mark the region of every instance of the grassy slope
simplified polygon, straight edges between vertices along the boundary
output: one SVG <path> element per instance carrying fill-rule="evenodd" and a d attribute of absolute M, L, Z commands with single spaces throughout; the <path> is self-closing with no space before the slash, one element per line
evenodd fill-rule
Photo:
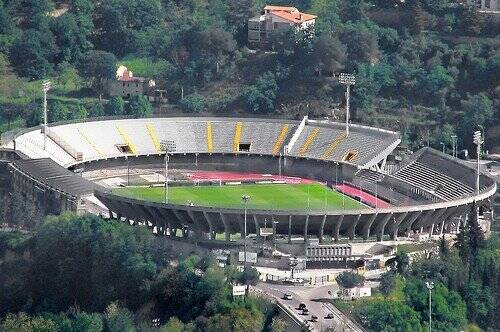
<path fill-rule="evenodd" d="M 169 199 L 171 203 L 181 204 L 185 204 L 189 201 L 198 206 L 226 207 L 241 208 L 243 205 L 241 199 L 241 195 L 250 195 L 251 199 L 248 205 L 249 208 L 276 209 L 308 209 L 308 195 L 310 209 L 324 209 L 326 204 L 329 209 L 342 209 L 343 195 L 319 184 L 300 184 L 296 185 L 272 184 L 259 184 L 255 185 L 222 186 L 183 187 L 169 187 Z M 144 200 L 160 202 L 163 201 L 164 189 L 160 187 L 151 188 L 147 187 L 129 187 L 116 189 L 114 193 L 129 197 L 139 198 Z M 363 207 L 360 203 L 348 197 L 345 197 L 345 209 L 354 209 Z"/>

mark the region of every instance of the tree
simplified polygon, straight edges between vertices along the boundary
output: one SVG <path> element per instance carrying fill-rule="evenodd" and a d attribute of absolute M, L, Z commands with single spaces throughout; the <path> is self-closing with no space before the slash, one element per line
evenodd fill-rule
<path fill-rule="evenodd" d="M 382 294 L 386 297 L 390 294 L 395 287 L 396 285 L 396 275 L 393 271 L 388 271 L 381 275 L 380 280 L 380 284 L 379 289 Z"/>
<path fill-rule="evenodd" d="M 116 71 L 116 64 L 117 60 L 114 54 L 103 51 L 97 51 L 93 50 L 85 53 L 80 61 L 79 69 L 82 76 L 90 80 L 95 91 L 99 94 L 100 100 L 104 91 L 104 85 L 106 80 L 115 79 Z"/>
<path fill-rule="evenodd" d="M 450 250 L 447 242 L 444 236 L 445 235 L 443 235 L 440 240 L 439 245 L 439 250 L 440 256 L 444 259 L 446 259 L 450 254 Z"/>
<path fill-rule="evenodd" d="M 104 109 L 106 114 L 109 115 L 124 115 L 125 113 L 125 102 L 121 96 L 114 96 L 110 98 L 109 102 L 105 105 Z"/>
<path fill-rule="evenodd" d="M 361 315 L 366 318 L 367 326 L 370 331 L 390 332 L 397 331 L 406 332 L 421 331 L 420 315 L 417 312 L 407 305 L 403 303 L 395 301 L 390 301 L 374 300 L 365 308 L 361 311 Z"/>
<path fill-rule="evenodd" d="M 127 113 L 136 117 L 145 117 L 150 115 L 153 113 L 153 109 L 151 104 L 147 98 L 148 97 L 146 97 L 142 95 L 137 95 L 131 97 L 129 102 L 126 108 Z"/>
<path fill-rule="evenodd" d="M 480 93 L 476 95 L 470 96 L 465 100 L 461 101 L 461 107 L 464 115 L 461 123 L 462 125 L 462 135 L 466 137 L 469 142 L 472 140 L 472 132 L 478 129 L 478 125 L 487 126 L 490 120 L 493 119 L 493 103 L 484 93 Z"/>
<path fill-rule="evenodd" d="M 274 104 L 277 96 L 278 88 L 275 77 L 271 72 L 267 72 L 258 78 L 254 84 L 247 88 L 244 94 L 244 96 L 247 106 L 251 112 L 258 113 L 266 113 L 271 112 L 274 108 Z"/>
<path fill-rule="evenodd" d="M 455 243 L 455 247 L 458 249 L 459 255 L 462 260 L 463 263 L 467 263 L 469 262 L 470 252 L 470 246 L 468 230 L 467 229 L 464 222 L 461 222 L 461 223 L 458 235 L 457 233 L 457 238 Z"/>
<path fill-rule="evenodd" d="M 130 332 L 135 331 L 134 322 L 132 313 L 128 309 L 119 307 L 117 303 L 114 302 L 107 306 L 104 316 L 105 320 L 106 331 L 113 332 Z"/>
<path fill-rule="evenodd" d="M 271 331 L 274 332 L 286 332 L 288 327 L 286 323 L 281 319 L 277 317 L 274 317 L 272 320 L 271 327 Z"/>
<path fill-rule="evenodd" d="M 336 277 L 336 281 L 340 287 L 345 288 L 352 288 L 363 284 L 364 282 L 364 278 L 363 276 L 353 272 L 347 271 L 345 271 L 341 273 Z"/>
<path fill-rule="evenodd" d="M 160 328 L 160 332 L 182 332 L 184 329 L 185 324 L 176 317 L 171 317 L 165 325 L 164 325 Z"/>
<path fill-rule="evenodd" d="M 314 48 L 313 56 L 315 60 L 314 61 L 319 69 L 331 74 L 335 73 L 344 68 L 345 63 L 347 56 L 347 49 L 345 45 L 341 43 L 337 37 L 332 36 L 328 36 L 322 35 L 315 41 Z"/>
<path fill-rule="evenodd" d="M 96 37 L 96 44 L 99 49 L 114 53 L 120 57 L 132 52 L 137 44 L 137 39 L 141 37 L 141 32 L 145 32 L 151 27 L 161 26 L 162 16 L 164 12 L 160 0 L 109 0 L 96 3 L 95 20 L 96 30 L 100 32 Z"/>
<path fill-rule="evenodd" d="M 79 17 L 71 13 L 67 13 L 52 22 L 51 28 L 55 37 L 55 41 L 59 48 L 59 52 L 57 62 L 67 61 L 73 63 L 80 59 L 81 55 L 91 49 L 93 45 L 89 40 L 90 35 L 92 27 L 84 27 L 79 21 Z"/>
<path fill-rule="evenodd" d="M 432 302 L 433 328 L 437 330 L 450 331 L 460 330 L 466 324 L 466 306 L 462 299 L 458 293 L 447 289 L 445 285 L 440 282 L 436 282 L 432 294 Z M 429 314 L 428 308 L 429 304 L 428 299 L 428 290 L 422 280 L 416 280 L 412 279 L 407 281 L 404 291 L 407 303 L 416 311 L 419 312 L 424 323 Z"/>
<path fill-rule="evenodd" d="M 405 252 L 400 250 L 400 251 L 397 252 L 395 256 L 396 270 L 399 274 L 403 274 L 407 269 L 410 263 L 408 254 Z"/>
<path fill-rule="evenodd" d="M 31 79 L 39 79 L 47 76 L 51 74 L 53 70 L 53 62 L 56 51 L 56 47 L 53 36 L 50 31 L 26 30 L 13 44 L 10 51 L 10 61 L 16 72 L 21 76 Z"/>

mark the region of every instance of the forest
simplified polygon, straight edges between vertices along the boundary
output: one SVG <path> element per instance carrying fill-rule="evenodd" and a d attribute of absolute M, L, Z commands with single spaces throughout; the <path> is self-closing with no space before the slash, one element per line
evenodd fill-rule
<path fill-rule="evenodd" d="M 500 65 L 498 34 L 500 25 L 498 20 L 452 0 L 355 0 L 351 1 L 331 0 L 280 1 L 246 0 L 114 0 L 104 1 L 82 0 L 0 0 L 0 132 L 40 123 L 42 102 L 41 81 L 48 78 L 54 83 L 49 95 L 49 121 L 58 121 L 108 115 L 148 116 L 154 112 L 225 114 L 246 113 L 294 118 L 331 116 L 341 122 L 344 116 L 344 90 L 333 76 L 343 71 L 356 75 L 352 99 L 353 121 L 400 131 L 405 145 L 413 149 L 426 145 L 451 150 L 451 135 L 459 135 L 459 148 L 471 148 L 471 132 L 480 128 L 486 132 L 486 150 L 497 151 L 499 110 L 498 106 Z M 313 30 L 284 34 L 278 37 L 270 50 L 257 50 L 247 42 L 247 19 L 259 14 L 265 4 L 291 5 L 318 16 Z M 103 81 L 113 78 L 118 64 L 124 64 L 137 75 L 155 79 L 158 87 L 167 90 L 169 104 L 160 109 L 141 96 L 124 100 L 120 97 L 108 98 L 103 88 Z"/>
<path fill-rule="evenodd" d="M 146 227 L 133 227 L 117 221 L 107 221 L 96 216 L 80 216 L 65 214 L 58 217 L 50 217 L 32 232 L 0 232 L 0 330 L 4 332 L 32 331 L 39 332 L 66 331 L 70 332 L 131 331 L 193 332 L 198 331 L 266 331 L 285 332 L 285 322 L 276 317 L 277 307 L 263 297 L 253 296 L 233 298 L 230 287 L 235 284 L 254 284 L 258 278 L 255 268 L 250 268 L 245 272 L 240 272 L 233 264 L 220 269 L 213 256 L 202 250 L 182 250 L 179 245 L 152 235 Z"/>

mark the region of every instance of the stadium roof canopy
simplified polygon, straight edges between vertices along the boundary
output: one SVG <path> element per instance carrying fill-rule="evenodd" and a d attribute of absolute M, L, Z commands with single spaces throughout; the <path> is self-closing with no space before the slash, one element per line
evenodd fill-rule
<path fill-rule="evenodd" d="M 88 194 L 92 194 L 97 185 L 87 180 L 67 169 L 61 166 L 49 158 L 44 158 L 42 159 L 20 160 L 13 162 L 13 166 L 19 171 L 25 173 L 35 180 L 45 185 L 68 194 L 78 197 Z"/>

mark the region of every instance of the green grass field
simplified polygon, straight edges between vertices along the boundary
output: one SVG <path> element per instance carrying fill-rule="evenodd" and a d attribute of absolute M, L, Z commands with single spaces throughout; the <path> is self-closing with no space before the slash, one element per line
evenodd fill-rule
<path fill-rule="evenodd" d="M 191 186 L 169 187 L 169 203 L 186 205 L 190 201 L 197 206 L 207 206 L 223 208 L 239 208 L 244 207 L 240 196 L 245 195 L 251 196 L 248 206 L 249 208 L 266 209 L 305 210 L 310 209 L 314 210 L 327 209 L 331 210 L 342 209 L 344 204 L 345 209 L 355 209 L 364 208 L 365 206 L 354 200 L 320 184 L 313 183 L 309 184 L 265 184 L 210 186 L 201 186 L 197 187 Z M 157 202 L 163 202 L 164 192 L 164 187 L 128 187 L 114 189 L 114 193 L 122 196 Z"/>

